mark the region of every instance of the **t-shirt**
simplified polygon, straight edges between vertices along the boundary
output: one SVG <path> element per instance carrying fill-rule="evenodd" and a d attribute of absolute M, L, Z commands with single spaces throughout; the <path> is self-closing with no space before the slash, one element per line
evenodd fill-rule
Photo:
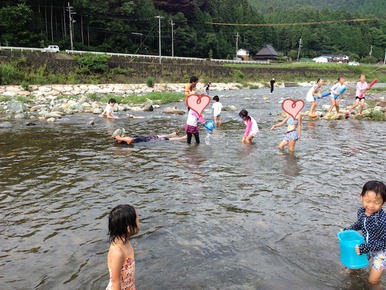
<path fill-rule="evenodd" d="M 320 88 L 318 84 L 314 84 L 316 85 L 313 85 L 310 89 L 307 94 L 306 99 L 308 102 L 312 102 L 316 99 L 314 99 L 314 94 L 316 94 L 320 92 L 321 90 L 321 86 Z"/>
<path fill-rule="evenodd" d="M 219 102 L 215 102 L 215 104 L 214 102 L 212 106 L 213 110 L 213 115 L 215 116 L 219 116 L 221 113 L 222 108 L 222 104 Z"/>
<path fill-rule="evenodd" d="M 108 104 L 102 114 L 104 116 L 109 116 L 107 115 L 113 116 L 114 114 L 114 108 L 109 104 Z"/>
<path fill-rule="evenodd" d="M 367 82 L 358 82 L 356 88 L 357 88 L 356 92 L 356 96 L 358 97 L 362 97 L 362 98 L 364 97 L 364 92 L 365 94 L 366 89 L 368 86 Z M 362 95 L 363 93 L 363 96 L 360 95 Z"/>
<path fill-rule="evenodd" d="M 187 125 L 197 127 L 197 124 L 199 120 L 201 123 L 205 123 L 205 120 L 194 111 L 195 110 L 190 109 L 188 113 L 187 121 L 186 123 Z"/>

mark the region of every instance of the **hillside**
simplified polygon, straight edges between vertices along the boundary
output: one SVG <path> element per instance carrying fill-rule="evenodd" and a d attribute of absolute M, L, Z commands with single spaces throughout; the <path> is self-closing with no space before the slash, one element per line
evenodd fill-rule
<path fill-rule="evenodd" d="M 284 1 L 280 0 L 247 0 L 261 12 L 268 12 L 274 9 L 286 9 L 298 5 L 309 5 L 317 7 L 320 9 L 340 10 L 352 13 L 356 12 L 362 14 L 373 14 L 379 16 L 383 16 L 386 12 L 386 6 L 384 0 L 342 0 L 338 1 L 322 0 L 288 0 Z"/>

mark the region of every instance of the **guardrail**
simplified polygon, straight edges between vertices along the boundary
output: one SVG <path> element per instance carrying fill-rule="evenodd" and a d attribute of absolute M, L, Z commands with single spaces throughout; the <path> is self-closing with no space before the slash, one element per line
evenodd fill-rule
<path fill-rule="evenodd" d="M 37 51 L 42 52 L 43 49 L 41 48 L 36 48 L 20 47 L 12 47 L 4 46 L 0 46 L 0 50 L 4 50 L 19 51 Z"/>
<path fill-rule="evenodd" d="M 70 50 L 66 50 L 64 51 L 68 54 L 104 54 L 114 56 L 142 58 L 147 58 L 160 59 L 159 55 L 151 55 L 131 54 L 118 53 L 104 52 L 100 52 L 86 51 Z M 200 61 L 204 61 L 207 60 L 203 58 L 183 57 L 162 56 L 161 55 L 161 59 L 174 59 Z"/>
<path fill-rule="evenodd" d="M 68 54 L 104 54 L 114 56 L 124 57 L 139 58 L 144 58 L 159 59 L 160 57 L 159 55 L 153 55 L 131 54 L 120 53 L 106 52 L 85 51 L 73 50 L 64 50 Z M 209 59 L 213 62 L 225 63 L 248 64 L 270 64 L 270 61 L 248 61 L 238 60 L 216 59 Z M 44 50 L 41 48 L 36 48 L 18 47 L 0 46 L 0 50 L 23 51 L 36 51 L 41 52 Z M 161 56 L 161 60 L 162 59 L 183 60 L 198 61 L 202 62 L 204 61 L 208 61 L 208 59 L 191 57 Z"/>

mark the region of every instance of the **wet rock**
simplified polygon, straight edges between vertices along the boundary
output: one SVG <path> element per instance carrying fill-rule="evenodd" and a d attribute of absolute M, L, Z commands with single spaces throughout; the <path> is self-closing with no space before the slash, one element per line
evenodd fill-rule
<path fill-rule="evenodd" d="M 14 118 L 17 119 L 24 119 L 25 118 L 25 114 L 21 113 L 19 113 L 15 115 Z"/>
<path fill-rule="evenodd" d="M 17 101 L 12 100 L 8 102 L 7 106 L 7 110 L 9 110 L 11 112 L 24 112 L 22 111 L 26 110 L 26 105 L 24 103 Z"/>
<path fill-rule="evenodd" d="M 0 124 L 0 128 L 8 128 L 12 127 L 12 124 L 9 122 L 1 122 Z"/>
<path fill-rule="evenodd" d="M 55 122 L 56 120 L 56 118 L 52 117 L 50 118 L 49 118 L 45 121 L 50 122 Z"/>
<path fill-rule="evenodd" d="M 88 127 L 89 126 L 93 126 L 95 124 L 94 120 L 90 120 L 92 121 L 87 122 Z"/>
<path fill-rule="evenodd" d="M 38 105 L 35 105 L 30 108 L 30 111 L 33 112 L 42 110 L 46 110 L 48 109 L 47 106 L 48 105 L 42 104 Z"/>
<path fill-rule="evenodd" d="M 326 104 L 322 106 L 322 110 L 325 112 L 329 112 L 328 111 L 330 107 L 331 106 Z"/>
<path fill-rule="evenodd" d="M 58 112 L 52 112 L 45 114 L 45 117 L 48 118 L 58 118 L 62 117 L 62 114 Z"/>
<path fill-rule="evenodd" d="M 28 121 L 28 122 L 25 123 L 25 126 L 35 126 L 36 124 L 36 123 Z"/>
<path fill-rule="evenodd" d="M 46 116 L 49 112 L 45 110 L 43 110 L 39 112 L 38 115 L 41 116 Z"/>
<path fill-rule="evenodd" d="M 184 115 L 186 111 L 177 109 L 177 107 L 167 107 L 163 109 L 162 112 L 166 114 L 171 114 Z"/>
<path fill-rule="evenodd" d="M 224 111 L 237 111 L 237 108 L 235 106 L 231 105 L 229 106 L 225 106 L 221 109 Z"/>
<path fill-rule="evenodd" d="M 152 111 L 154 110 L 153 105 L 151 101 L 149 101 L 145 103 L 143 107 L 143 111 Z"/>
<path fill-rule="evenodd" d="M 96 108 L 93 110 L 93 114 L 98 114 L 98 115 L 102 113 L 103 111 L 103 109 L 101 108 Z"/>

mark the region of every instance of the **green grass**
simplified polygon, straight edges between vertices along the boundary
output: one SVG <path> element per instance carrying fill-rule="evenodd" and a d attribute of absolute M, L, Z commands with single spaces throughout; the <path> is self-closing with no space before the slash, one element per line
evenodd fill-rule
<path fill-rule="evenodd" d="M 133 95 L 125 96 L 108 94 L 110 95 L 103 95 L 91 94 L 87 95 L 87 99 L 91 101 L 95 101 L 107 103 L 109 99 L 114 98 L 118 104 L 143 104 L 150 100 L 154 103 L 163 104 L 180 101 L 184 99 L 184 95 L 181 93 L 159 92 L 153 92 L 148 94 L 142 95 Z"/>

